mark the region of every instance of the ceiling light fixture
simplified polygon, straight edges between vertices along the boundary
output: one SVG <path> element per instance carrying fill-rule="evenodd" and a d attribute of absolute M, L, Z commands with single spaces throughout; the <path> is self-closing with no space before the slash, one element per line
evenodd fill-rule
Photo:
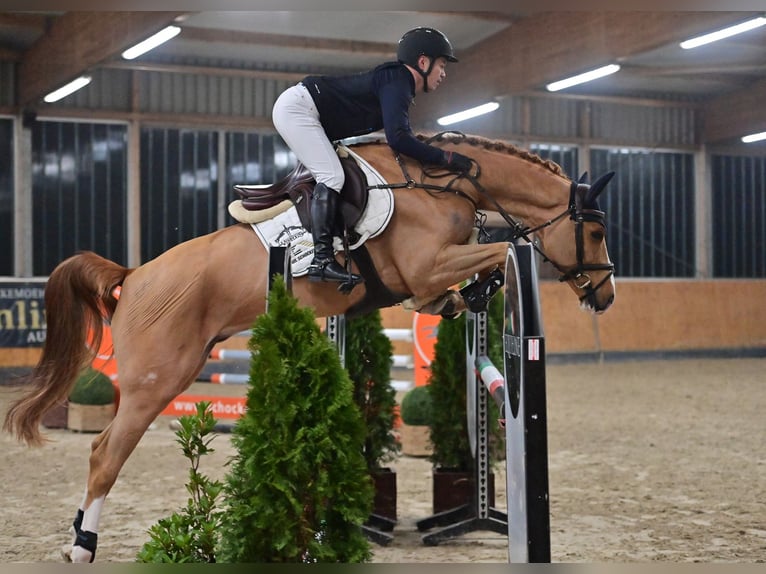
<path fill-rule="evenodd" d="M 615 73 L 620 70 L 620 65 L 616 64 L 610 64 L 575 76 L 551 83 L 546 85 L 546 89 L 549 91 L 557 91 L 583 83 L 585 83 Z"/>
<path fill-rule="evenodd" d="M 497 110 L 499 107 L 499 102 L 490 102 L 478 106 L 439 118 L 437 122 L 440 126 L 445 126 L 449 125 L 472 118 Z"/>
<path fill-rule="evenodd" d="M 181 28 L 177 26 L 169 26 L 123 52 L 122 55 L 123 59 L 131 60 L 136 58 L 164 43 L 171 39 L 180 33 Z"/>
<path fill-rule="evenodd" d="M 52 103 L 62 99 L 67 96 L 87 85 L 91 82 L 91 76 L 81 76 L 70 82 L 58 89 L 51 92 L 44 97 L 44 101 L 48 103 Z"/>
<path fill-rule="evenodd" d="M 679 44 L 682 49 L 691 49 L 757 28 L 766 24 L 766 17 L 761 16 L 723 29 L 700 36 L 684 41 Z"/>
<path fill-rule="evenodd" d="M 744 143 L 750 143 L 759 141 L 766 140 L 766 132 L 759 132 L 761 133 L 756 133 L 741 137 L 741 141 Z"/>

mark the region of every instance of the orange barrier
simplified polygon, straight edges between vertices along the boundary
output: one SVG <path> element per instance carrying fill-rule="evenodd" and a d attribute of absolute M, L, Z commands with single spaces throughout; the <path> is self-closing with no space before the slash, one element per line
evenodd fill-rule
<path fill-rule="evenodd" d="M 415 386 L 423 386 L 427 384 L 430 374 L 430 365 L 434 357 L 434 350 L 436 342 L 439 324 L 441 316 L 427 315 L 413 312 L 413 346 Z"/>

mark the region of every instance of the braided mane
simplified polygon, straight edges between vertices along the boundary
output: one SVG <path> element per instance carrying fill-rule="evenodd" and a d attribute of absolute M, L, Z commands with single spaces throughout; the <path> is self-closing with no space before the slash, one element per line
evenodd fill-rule
<path fill-rule="evenodd" d="M 504 152 L 530 162 L 538 164 L 546 168 L 557 175 L 564 175 L 562 168 L 556 163 L 550 160 L 546 160 L 535 154 L 523 149 L 517 147 L 507 142 L 499 140 L 491 140 L 482 136 L 467 135 L 457 132 L 443 132 L 433 135 L 417 134 L 417 138 L 421 141 L 427 141 L 430 143 L 445 143 L 458 144 L 462 143 L 492 151 L 500 152 Z M 350 147 L 368 145 L 387 145 L 386 141 L 382 139 L 376 139 L 357 143 Z"/>

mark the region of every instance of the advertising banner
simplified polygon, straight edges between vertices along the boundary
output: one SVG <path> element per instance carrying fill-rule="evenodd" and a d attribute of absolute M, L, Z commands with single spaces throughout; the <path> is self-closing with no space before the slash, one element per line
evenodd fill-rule
<path fill-rule="evenodd" d="M 46 333 L 44 306 L 44 295 L 45 279 L 36 280 L 32 279 L 17 280 L 11 279 L 0 279 L 0 348 L 42 347 L 45 341 Z"/>

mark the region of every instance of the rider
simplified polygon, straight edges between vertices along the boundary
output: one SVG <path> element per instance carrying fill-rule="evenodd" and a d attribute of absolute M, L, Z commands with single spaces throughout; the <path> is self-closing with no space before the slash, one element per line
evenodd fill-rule
<path fill-rule="evenodd" d="M 446 62 L 457 62 L 452 46 L 444 34 L 434 28 L 418 27 L 407 32 L 399 39 L 396 62 L 384 63 L 367 72 L 342 76 L 308 76 L 282 93 L 274 104 L 272 116 L 276 129 L 301 163 L 310 171 L 316 181 L 311 210 L 312 235 L 315 247 L 314 256 L 308 271 L 309 281 L 334 281 L 354 285 L 364 280 L 360 276 L 346 271 L 335 259 L 332 243 L 337 199 L 346 178 L 332 142 L 384 129 L 388 145 L 395 151 L 426 164 L 441 166 L 463 173 L 471 169 L 471 159 L 456 152 L 447 152 L 418 140 L 413 134 L 409 121 L 409 110 L 416 93 L 434 91 L 446 76 Z"/>

